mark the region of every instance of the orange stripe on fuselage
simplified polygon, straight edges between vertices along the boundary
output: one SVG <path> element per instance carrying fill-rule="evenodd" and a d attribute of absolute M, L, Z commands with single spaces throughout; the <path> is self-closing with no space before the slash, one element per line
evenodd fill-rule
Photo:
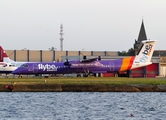
<path fill-rule="evenodd" d="M 132 66 L 135 56 L 133 57 L 123 58 L 122 63 L 122 67 L 121 65 L 120 71 L 130 70 L 130 69 Z"/>

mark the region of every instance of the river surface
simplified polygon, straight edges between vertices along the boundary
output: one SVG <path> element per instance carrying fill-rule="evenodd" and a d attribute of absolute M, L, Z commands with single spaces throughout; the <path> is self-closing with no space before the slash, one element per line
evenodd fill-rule
<path fill-rule="evenodd" d="M 12 92 L 14 93 L 8 92 L 0 92 L 0 120 L 19 120 L 17 119 L 24 120 L 166 120 L 166 93 L 154 92 L 129 92 L 131 93 L 125 92 Z"/>

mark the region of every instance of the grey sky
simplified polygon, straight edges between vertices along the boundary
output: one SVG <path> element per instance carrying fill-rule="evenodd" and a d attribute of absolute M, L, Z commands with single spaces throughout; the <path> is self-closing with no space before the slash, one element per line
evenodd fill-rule
<path fill-rule="evenodd" d="M 25 48 L 32 50 L 47 50 L 51 47 L 55 47 L 60 51 L 60 34 L 59 36 L 60 28 L 60 24 L 63 24 L 65 34 L 64 39 L 63 46 L 64 50 L 71 50 L 76 51 L 80 50 L 91 51 L 126 51 L 133 46 L 135 39 L 138 39 L 138 37 L 143 17 L 146 33 L 148 39 L 155 39 L 159 40 L 159 41 L 155 49 L 166 50 L 166 0 L 0 0 L 0 39 L 1 45 L 4 49 L 8 50 L 12 50 L 14 49 L 19 50 Z"/>

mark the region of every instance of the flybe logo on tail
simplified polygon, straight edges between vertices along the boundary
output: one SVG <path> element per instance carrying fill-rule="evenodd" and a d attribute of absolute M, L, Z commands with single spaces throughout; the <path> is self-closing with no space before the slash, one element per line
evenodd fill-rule
<path fill-rule="evenodd" d="M 44 71 L 57 71 L 57 67 L 54 65 L 44 64 L 46 65 L 40 64 L 38 64 L 38 69 L 42 69 Z"/>
<path fill-rule="evenodd" d="M 153 45 L 149 44 L 150 45 L 146 45 L 145 48 L 144 52 L 142 53 L 149 56 L 151 52 Z"/>
<path fill-rule="evenodd" d="M 152 50 L 153 45 L 150 44 L 145 46 L 145 50 L 141 53 L 143 53 L 143 55 L 140 59 L 140 63 L 141 62 L 145 63 L 148 58 L 148 55 L 149 57 Z"/>

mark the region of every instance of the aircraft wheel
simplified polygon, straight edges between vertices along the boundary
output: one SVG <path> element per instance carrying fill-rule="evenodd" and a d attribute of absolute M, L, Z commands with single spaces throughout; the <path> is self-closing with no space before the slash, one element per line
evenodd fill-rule
<path fill-rule="evenodd" d="M 83 77 L 88 77 L 88 74 L 83 74 Z"/>
<path fill-rule="evenodd" d="M 96 77 L 96 73 L 90 73 L 91 78 L 92 77 Z"/>
<path fill-rule="evenodd" d="M 77 77 L 81 77 L 81 75 L 79 74 L 77 74 Z"/>

